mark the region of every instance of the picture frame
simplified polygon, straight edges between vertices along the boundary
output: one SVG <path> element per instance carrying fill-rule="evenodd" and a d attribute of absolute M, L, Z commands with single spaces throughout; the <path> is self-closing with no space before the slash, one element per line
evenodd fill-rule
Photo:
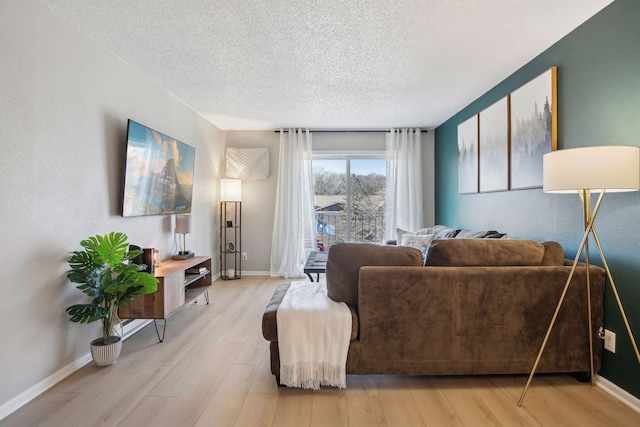
<path fill-rule="evenodd" d="M 509 134 L 508 129 L 509 121 L 508 98 L 506 96 L 479 113 L 479 192 L 505 191 L 509 189 Z"/>
<path fill-rule="evenodd" d="M 463 194 L 467 194 L 478 193 L 479 188 L 478 183 L 478 137 L 478 115 L 476 114 L 468 119 L 464 122 L 458 125 L 458 193 Z"/>
<path fill-rule="evenodd" d="M 510 94 L 510 136 L 511 140 L 510 161 L 510 189 L 517 189 L 540 188 L 543 183 L 543 155 L 557 149 L 557 67 L 554 66 L 522 86 Z"/>

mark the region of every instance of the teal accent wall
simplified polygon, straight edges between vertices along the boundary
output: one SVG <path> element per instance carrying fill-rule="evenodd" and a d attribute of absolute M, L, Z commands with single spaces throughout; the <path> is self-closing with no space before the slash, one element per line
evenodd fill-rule
<path fill-rule="evenodd" d="M 471 229 L 493 229 L 508 233 L 510 237 L 560 241 L 568 257 L 574 257 L 582 236 L 581 205 L 578 196 L 545 194 L 539 189 L 467 195 L 457 194 L 457 125 L 495 102 L 554 65 L 558 67 L 558 148 L 607 145 L 640 145 L 640 0 L 616 0 L 596 15 L 438 127 L 435 132 L 436 223 Z M 596 221 L 595 226 L 636 339 L 640 340 L 640 192 L 606 194 Z M 617 334 L 617 350 L 615 354 L 605 351 L 601 375 L 640 399 L 640 364 L 637 360 L 612 293 L 608 287 L 605 297 L 605 326 Z M 601 265 L 595 244 L 591 242 L 591 259 Z"/>

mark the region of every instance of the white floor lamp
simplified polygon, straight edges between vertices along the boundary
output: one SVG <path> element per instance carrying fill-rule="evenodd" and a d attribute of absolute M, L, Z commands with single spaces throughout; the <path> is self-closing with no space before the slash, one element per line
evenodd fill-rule
<path fill-rule="evenodd" d="M 521 406 L 546 345 L 581 255 L 585 251 L 585 261 L 588 272 L 589 264 L 589 254 L 588 239 L 591 234 L 597 246 L 608 278 L 637 357 L 640 364 L 640 355 L 610 271 L 594 226 L 594 222 L 605 192 L 615 192 L 638 191 L 640 187 L 640 148 L 628 146 L 599 146 L 560 150 L 545 154 L 543 160 L 543 191 L 547 193 L 578 193 L 583 206 L 584 234 L 564 288 L 527 382 L 523 390 L 517 405 Z M 593 334 L 591 319 L 591 294 L 589 274 L 586 274 L 586 281 L 589 327 L 589 340 L 591 384 L 594 385 Z M 591 208 L 591 192 L 600 193 L 594 208 Z"/>

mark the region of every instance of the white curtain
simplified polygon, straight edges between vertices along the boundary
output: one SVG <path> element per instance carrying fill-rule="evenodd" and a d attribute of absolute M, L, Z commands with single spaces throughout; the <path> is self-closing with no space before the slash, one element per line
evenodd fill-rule
<path fill-rule="evenodd" d="M 396 240 L 396 227 L 411 231 L 415 231 L 423 227 L 422 186 L 421 159 L 421 134 L 420 129 L 402 128 L 404 129 L 392 129 L 387 135 L 386 145 L 387 161 L 387 175 L 385 233 L 387 240 Z"/>
<path fill-rule="evenodd" d="M 290 129 L 286 132 L 281 129 L 280 135 L 278 177 L 273 235 L 272 240 L 270 270 L 271 277 L 281 276 L 285 278 L 304 276 L 303 269 L 308 254 L 316 248 L 315 220 L 313 198 L 313 187 L 311 163 L 312 159 L 312 140 L 310 130 Z"/>

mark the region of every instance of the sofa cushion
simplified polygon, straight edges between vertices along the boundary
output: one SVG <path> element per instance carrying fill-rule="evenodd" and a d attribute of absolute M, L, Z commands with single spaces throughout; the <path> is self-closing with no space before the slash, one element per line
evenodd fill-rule
<path fill-rule="evenodd" d="M 401 241 L 400 246 L 406 246 L 413 247 L 417 249 L 421 249 L 425 245 L 429 245 L 434 238 L 433 234 L 422 235 L 408 234 L 404 234 Z"/>
<path fill-rule="evenodd" d="M 461 230 L 459 229 L 454 229 L 450 227 L 443 225 L 435 225 L 431 231 L 432 234 L 434 234 L 434 240 L 439 239 L 444 239 L 455 238 Z"/>
<path fill-rule="evenodd" d="M 563 265 L 550 263 L 557 262 L 557 252 L 559 244 L 549 244 L 551 252 L 549 259 L 545 259 L 545 244 L 529 240 L 479 239 L 451 239 L 449 240 L 434 240 L 429 248 L 425 265 L 430 266 L 454 266 L 458 267 L 471 266 L 526 266 L 549 265 Z"/>
<path fill-rule="evenodd" d="M 484 238 L 490 235 L 498 233 L 495 231 L 481 231 L 465 230 L 461 230 L 456 234 L 455 238 L 461 239 L 462 238 Z"/>
<path fill-rule="evenodd" d="M 487 238 L 500 239 L 504 239 L 508 238 L 508 234 L 504 233 L 493 232 L 484 237 Z"/>
<path fill-rule="evenodd" d="M 560 266 L 564 265 L 564 254 L 562 246 L 557 242 L 551 241 L 541 243 L 545 246 L 545 251 L 543 259 L 541 265 L 550 266 Z"/>
<path fill-rule="evenodd" d="M 361 266 L 423 266 L 421 251 L 412 247 L 402 246 L 389 246 L 365 243 L 336 243 L 330 247 L 326 267 L 326 276 L 328 296 L 335 301 L 344 302 L 353 307 L 358 307 L 358 289 L 359 271 Z"/>
<path fill-rule="evenodd" d="M 401 240 L 402 242 L 403 235 L 407 234 L 420 235 L 424 235 L 433 234 L 432 232 L 433 228 L 425 228 L 418 230 L 414 232 L 405 230 L 400 228 L 396 228 L 397 240 L 396 238 L 395 244 L 400 244 Z"/>

